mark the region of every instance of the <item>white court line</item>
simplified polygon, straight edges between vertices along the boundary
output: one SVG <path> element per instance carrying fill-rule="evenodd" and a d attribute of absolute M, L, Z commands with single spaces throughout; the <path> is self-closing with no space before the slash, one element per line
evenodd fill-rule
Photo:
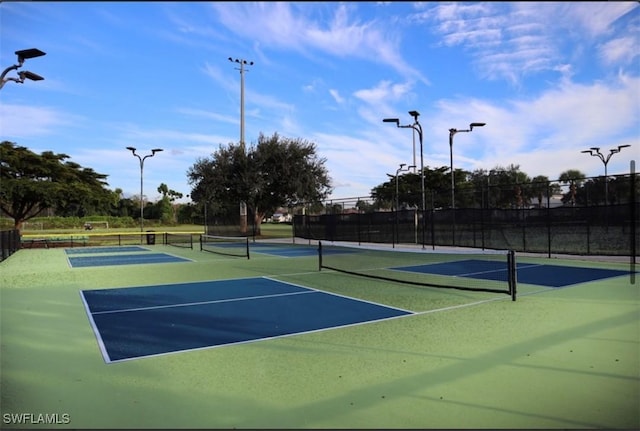
<path fill-rule="evenodd" d="M 299 292 L 293 292 L 278 294 L 262 295 L 246 297 L 217 300 L 204 301 L 178 304 L 171 304 L 155 306 L 133 308 L 117 310 L 110 310 L 93 312 L 94 315 L 103 314 L 109 314 L 125 312 L 131 312 L 178 307 L 182 307 L 200 305 L 219 303 L 243 301 L 248 300 L 256 299 L 277 297 L 295 295 L 313 293 L 317 293 L 311 289 L 307 291 Z"/>

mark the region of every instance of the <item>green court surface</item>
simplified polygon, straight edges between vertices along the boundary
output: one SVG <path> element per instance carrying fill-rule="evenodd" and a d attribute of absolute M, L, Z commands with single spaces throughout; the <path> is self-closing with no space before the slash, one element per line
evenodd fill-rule
<path fill-rule="evenodd" d="M 150 245 L 148 253 L 165 253 L 186 259 L 182 262 L 72 268 L 63 249 L 22 249 L 0 264 L 0 428 L 93 429 L 259 428 L 298 429 L 487 428 L 640 429 L 640 282 L 629 272 L 631 263 L 517 256 L 518 263 L 620 271 L 623 275 L 559 286 L 519 283 L 517 301 L 505 294 L 442 289 L 393 283 L 318 269 L 318 257 L 307 253 L 296 257 L 255 252 L 247 259 L 161 245 Z M 412 312 L 397 318 L 215 347 L 111 363 L 106 363 L 82 300 L 81 291 L 179 284 L 211 280 L 248 279 L 262 277 Z"/>

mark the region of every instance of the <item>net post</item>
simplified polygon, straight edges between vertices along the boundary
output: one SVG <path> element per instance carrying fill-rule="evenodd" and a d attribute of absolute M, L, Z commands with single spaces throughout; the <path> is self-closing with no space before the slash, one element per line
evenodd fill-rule
<path fill-rule="evenodd" d="M 318 258 L 319 265 L 318 270 L 321 271 L 322 267 L 322 243 L 320 240 L 318 243 Z"/>
<path fill-rule="evenodd" d="M 250 253 L 249 242 L 249 237 L 246 237 L 246 252 L 247 258 L 249 261 L 250 257 Z"/>
<path fill-rule="evenodd" d="M 509 291 L 512 297 L 512 301 L 516 301 L 516 295 L 517 277 L 515 257 L 515 250 L 508 250 L 508 273 Z"/>

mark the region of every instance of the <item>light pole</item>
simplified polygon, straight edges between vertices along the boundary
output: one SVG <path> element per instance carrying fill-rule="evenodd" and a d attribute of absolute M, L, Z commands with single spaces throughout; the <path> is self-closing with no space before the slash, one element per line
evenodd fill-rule
<path fill-rule="evenodd" d="M 241 79 L 241 89 L 240 112 L 240 145 L 244 152 L 245 148 L 244 131 L 244 80 L 245 66 L 251 66 L 255 63 L 252 61 L 246 61 L 246 60 L 229 57 L 228 61 L 238 63 L 240 66 L 239 70 Z"/>
<path fill-rule="evenodd" d="M 391 178 L 395 178 L 395 216 L 396 234 L 398 237 L 398 220 L 399 214 L 398 216 L 399 206 L 399 184 L 398 177 L 399 173 L 404 171 L 408 171 L 412 168 L 416 169 L 414 165 L 409 166 L 407 169 L 403 169 L 406 165 L 405 163 L 401 163 L 396 171 L 395 176 L 391 174 L 386 174 Z"/>
<path fill-rule="evenodd" d="M 455 245 L 456 224 L 455 209 L 455 177 L 453 165 L 453 138 L 456 133 L 465 132 L 471 132 L 474 127 L 483 127 L 486 123 L 475 122 L 470 124 L 469 129 L 460 130 L 453 128 L 449 129 L 449 138 L 450 156 L 451 192 L 451 205 L 450 205 L 452 212 L 452 245 Z"/>
<path fill-rule="evenodd" d="M 600 151 L 600 147 L 591 147 L 590 149 L 581 151 L 583 153 L 587 153 L 593 156 L 599 157 L 603 163 L 605 171 L 604 177 L 605 183 L 605 205 L 609 205 L 608 194 L 608 182 L 607 165 L 609 161 L 613 155 L 620 152 L 622 148 L 630 147 L 632 145 L 620 145 L 616 148 L 610 149 L 610 153 L 605 157 Z"/>
<path fill-rule="evenodd" d="M 398 211 L 399 207 L 399 189 L 398 176 L 400 172 L 408 171 L 412 168 L 416 168 L 413 165 L 409 166 L 405 169 L 406 165 L 405 163 L 401 163 L 396 171 L 396 175 L 388 174 L 387 172 L 387 176 L 391 178 L 395 178 L 395 182 L 396 194 L 395 193 L 396 200 L 395 204 L 396 202 L 395 210 Z"/>
<path fill-rule="evenodd" d="M 255 62 L 236 58 L 228 57 L 228 61 L 240 64 L 239 71 L 240 71 L 241 83 L 240 118 L 240 145 L 243 155 L 246 154 L 245 141 L 244 135 L 245 131 L 244 120 L 244 82 L 245 66 L 252 66 Z M 247 211 L 245 202 L 241 200 L 239 209 L 240 215 L 240 228 L 241 232 L 246 233 L 247 225 Z"/>
<path fill-rule="evenodd" d="M 422 246 L 424 249 L 425 243 L 425 214 L 426 210 L 425 197 L 424 171 L 423 148 L 423 132 L 422 127 L 418 120 L 419 112 L 415 111 L 409 111 L 409 113 L 414 119 L 414 123 L 409 125 L 400 125 L 399 118 L 387 118 L 383 119 L 383 122 L 395 123 L 398 128 L 411 128 L 416 132 L 418 132 L 420 149 L 420 160 L 421 190 L 422 212 Z"/>
<path fill-rule="evenodd" d="M 451 183 L 451 208 L 454 209 L 455 207 L 455 184 L 454 180 L 453 157 L 453 138 L 456 133 L 465 132 L 471 132 L 474 127 L 481 127 L 486 125 L 486 123 L 475 122 L 470 124 L 469 129 L 460 130 L 453 128 L 449 129 L 449 135 L 450 157 L 450 161 Z"/>
<path fill-rule="evenodd" d="M 140 167 L 140 228 L 143 233 L 143 210 L 144 206 L 143 201 L 143 172 L 144 162 L 146 158 L 153 157 L 156 153 L 164 150 L 159 148 L 151 149 L 152 153 L 141 158 L 136 152 L 136 148 L 132 147 L 126 147 L 126 149 L 130 150 L 134 156 L 139 159 Z"/>
<path fill-rule="evenodd" d="M 44 78 L 30 71 L 22 71 L 18 72 L 18 78 L 14 77 L 5 77 L 12 70 L 16 70 L 22 67 L 26 59 L 47 55 L 45 53 L 36 48 L 30 48 L 32 49 L 20 50 L 15 52 L 18 58 L 17 64 L 7 67 L 0 76 L 0 90 L 6 82 L 11 81 L 18 83 L 24 83 L 25 79 L 36 81 L 43 80 Z"/>

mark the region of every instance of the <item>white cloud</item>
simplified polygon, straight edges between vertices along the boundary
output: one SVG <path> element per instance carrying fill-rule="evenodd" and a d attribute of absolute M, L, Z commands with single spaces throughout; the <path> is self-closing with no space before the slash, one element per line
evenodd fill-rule
<path fill-rule="evenodd" d="M 340 58 L 349 57 L 361 58 L 385 64 L 404 75 L 428 83 L 428 79 L 406 62 L 399 54 L 399 40 L 392 29 L 386 29 L 380 24 L 374 21 L 361 23 L 350 15 L 350 9 L 358 7 L 342 3 L 321 5 L 325 9 L 329 8 L 330 20 L 312 20 L 305 13 L 305 9 L 313 6 L 282 2 L 247 3 L 241 2 L 231 3 L 225 2 L 212 4 L 212 8 L 217 12 L 222 23 L 230 30 L 239 34 L 248 39 L 260 40 L 260 46 L 297 51 L 309 56 L 311 52 L 319 52 Z M 262 18 L 259 20 L 252 19 L 258 15 Z"/>
<path fill-rule="evenodd" d="M 18 105 L 4 103 L 0 105 L 0 122 L 4 139 L 18 139 L 22 138 L 47 135 L 53 133 L 60 127 L 72 125 L 83 120 L 83 118 L 78 116 L 59 111 L 51 107 Z"/>
<path fill-rule="evenodd" d="M 635 38 L 629 36 L 610 40 L 603 44 L 599 48 L 599 55 L 603 62 L 608 65 L 620 64 L 625 65 L 629 65 L 640 56 L 639 39 Z"/>
<path fill-rule="evenodd" d="M 329 92 L 331 96 L 332 96 L 336 103 L 341 104 L 345 103 L 345 99 L 340 95 L 338 90 L 332 89 L 330 89 Z"/>

